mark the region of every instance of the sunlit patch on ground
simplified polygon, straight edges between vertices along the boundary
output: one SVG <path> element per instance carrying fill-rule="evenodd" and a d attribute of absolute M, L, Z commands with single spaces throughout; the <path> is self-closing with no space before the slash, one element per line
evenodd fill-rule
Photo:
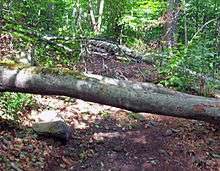
<path fill-rule="evenodd" d="M 62 96 L 48 96 L 34 95 L 37 104 L 35 108 L 22 112 L 21 127 L 9 127 L 10 124 L 6 126 L 1 121 L 0 128 L 0 167 L 4 170 L 21 168 L 26 171 L 37 171 L 40 167 L 43 170 L 57 170 L 61 169 L 74 170 L 173 170 L 218 170 L 220 166 L 220 132 L 207 123 L 145 113 L 136 113 L 113 107 Z M 40 136 L 31 130 L 32 123 L 56 121 L 61 120 L 67 123 L 71 129 L 71 137 L 68 142 L 64 143 L 53 138 Z M 143 80 L 142 76 L 139 76 L 140 73 L 130 73 L 131 69 L 118 63 L 114 63 L 116 69 L 122 67 L 122 74 L 137 80 Z M 88 69 L 94 69 L 94 73 L 100 74 L 100 66 L 92 62 Z M 110 76 L 115 73 L 106 72 L 105 75 Z M 129 67 L 137 68 L 138 66 L 133 65 Z M 150 67 L 145 64 L 140 67 Z"/>
<path fill-rule="evenodd" d="M 0 160 L 3 161 L 0 165 L 3 168 L 10 168 L 17 167 L 26 170 L 30 169 L 35 170 L 39 168 L 43 168 L 47 170 L 53 170 L 59 168 L 74 170 L 118 169 L 125 169 L 132 168 L 137 170 L 144 169 L 161 169 L 166 168 L 169 170 L 182 170 L 183 168 L 189 170 L 207 170 L 207 168 L 219 168 L 220 164 L 219 155 L 220 145 L 219 132 L 212 127 L 205 123 L 201 122 L 143 113 L 138 114 L 113 107 L 87 102 L 77 99 L 72 99 L 63 97 L 35 96 L 39 107 L 29 112 L 23 120 L 25 127 L 6 130 L 7 126 L 0 127 Z M 49 121 L 55 120 L 63 120 L 71 127 L 72 133 L 71 138 L 66 144 L 47 137 L 40 137 L 27 127 L 36 122 Z"/>

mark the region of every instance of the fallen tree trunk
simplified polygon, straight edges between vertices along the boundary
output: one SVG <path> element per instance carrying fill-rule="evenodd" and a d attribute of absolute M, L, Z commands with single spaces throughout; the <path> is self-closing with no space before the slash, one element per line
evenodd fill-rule
<path fill-rule="evenodd" d="M 73 51 L 74 50 L 65 45 L 61 43 L 56 42 L 56 40 L 63 40 L 64 42 L 71 41 L 81 40 L 85 43 L 86 49 L 88 45 L 89 46 L 94 45 L 92 46 L 103 48 L 107 50 L 107 51 L 111 51 L 115 53 L 119 53 L 121 55 L 127 56 L 132 59 L 136 61 L 139 60 L 144 61 L 148 63 L 153 63 L 152 59 L 148 57 L 148 59 L 146 56 L 126 47 L 127 46 L 120 45 L 114 42 L 109 42 L 105 40 L 95 39 L 96 38 L 78 37 L 65 37 L 59 36 L 43 35 L 40 33 L 32 29 L 17 22 L 12 20 L 4 19 L 5 22 L 9 24 L 22 26 L 18 30 L 14 27 L 6 27 L 3 31 L 12 30 L 15 32 L 25 35 L 29 37 L 33 37 L 39 40 L 59 48 L 63 49 L 67 52 L 72 53 Z"/>
<path fill-rule="evenodd" d="M 136 61 L 143 61 L 150 64 L 155 64 L 153 57 L 149 57 L 149 55 L 142 54 L 123 45 L 120 45 L 116 43 L 112 42 L 108 42 L 103 40 L 90 39 L 88 40 L 87 41 L 87 47 L 89 48 L 91 45 L 97 48 L 97 47 L 105 49 L 108 51 L 111 51 L 117 54 L 123 55 L 127 57 Z M 220 80 L 200 73 L 198 73 L 189 69 L 185 69 L 185 70 L 181 71 L 186 74 L 192 75 L 193 77 L 202 78 L 207 82 L 212 82 L 216 84 L 220 84 Z M 99 54 L 99 56 L 109 56 L 108 53 L 102 53 L 101 50 L 98 50 Z"/>
<path fill-rule="evenodd" d="M 48 95 L 62 95 L 76 98 L 117 107 L 137 112 L 147 112 L 170 116 L 201 120 L 215 122 L 220 122 L 220 100 L 213 98 L 207 98 L 190 95 L 185 95 L 179 92 L 170 91 L 171 93 L 166 89 L 167 93 L 157 92 L 155 88 L 154 91 L 150 91 L 150 89 L 144 88 L 138 83 L 125 82 L 121 80 L 108 79 L 104 77 L 100 78 L 92 78 L 89 76 L 79 72 L 66 69 L 50 69 L 35 67 L 10 65 L 0 64 L 0 91 L 3 92 L 7 91 L 16 92 L 20 92 L 37 94 Z"/>
<path fill-rule="evenodd" d="M 92 52 L 95 54 L 101 56 L 109 56 L 109 53 L 105 53 L 111 51 L 115 53 L 115 54 L 119 54 L 127 57 L 136 61 L 143 61 L 150 64 L 155 64 L 154 57 L 150 57 L 149 53 L 148 55 L 138 52 L 123 45 L 121 45 L 117 43 L 95 38 L 80 37 L 68 37 L 49 35 L 43 35 L 39 32 L 35 31 L 28 27 L 20 24 L 15 21 L 4 19 L 5 22 L 11 24 L 18 25 L 25 28 L 26 29 L 15 29 L 13 26 L 13 30 L 12 28 L 3 29 L 2 27 L 2 30 L 6 31 L 11 30 L 14 32 L 17 32 L 25 35 L 30 37 L 34 37 L 39 40 L 44 42 L 55 46 L 58 48 L 64 49 L 67 52 L 72 53 L 73 51 L 74 50 L 65 45 L 61 43 L 56 42 L 56 40 L 61 40 L 67 43 L 69 43 L 77 40 L 81 40 L 85 43 L 85 47 L 88 49 L 91 45 L 97 48 L 98 46 L 98 48 L 106 50 L 107 51 L 103 53 L 98 51 L 99 52 Z M 196 73 L 196 72 L 189 69 L 184 69 L 183 73 L 191 75 L 195 77 L 202 77 L 205 81 L 209 82 L 208 81 L 212 82 L 216 84 L 220 84 L 220 80 L 216 78 L 199 73 Z"/>
<path fill-rule="evenodd" d="M 106 51 L 111 51 L 120 55 L 122 55 L 130 58 L 136 61 L 143 61 L 147 63 L 152 64 L 154 63 L 153 58 L 150 57 L 140 53 L 123 45 L 122 45 L 112 42 L 105 41 L 103 40 L 90 39 L 85 43 L 87 44 L 86 46 L 88 47 L 92 45 L 93 46 L 102 48 L 108 50 Z"/>
<path fill-rule="evenodd" d="M 64 50 L 69 53 L 72 53 L 73 51 L 74 50 L 65 45 L 52 40 L 53 39 L 47 36 L 44 36 L 40 33 L 36 31 L 35 31 L 30 28 L 26 26 L 24 26 L 20 24 L 15 21 L 10 20 L 6 19 L 4 19 L 5 22 L 9 24 L 21 26 L 17 28 L 18 27 L 10 27 L 2 28 L 3 31 L 7 31 L 12 30 L 10 31 L 16 32 L 20 34 L 22 34 L 29 37 L 34 38 L 40 41 L 42 41 L 48 44 L 53 45 L 58 48 L 60 48 Z"/>
<path fill-rule="evenodd" d="M 185 69 L 183 72 L 186 74 L 188 74 L 198 78 L 201 78 L 208 82 L 208 81 L 211 82 L 215 83 L 216 84 L 220 85 L 220 80 L 206 75 L 199 73 L 196 72 L 189 69 Z"/>

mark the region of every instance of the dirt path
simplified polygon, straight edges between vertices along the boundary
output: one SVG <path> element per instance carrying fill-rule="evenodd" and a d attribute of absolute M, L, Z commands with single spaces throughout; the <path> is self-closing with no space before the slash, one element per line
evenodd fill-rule
<path fill-rule="evenodd" d="M 23 122 L 26 126 L 19 128 L 8 125 L 6 121 L 1 121 L 0 128 L 0 170 L 17 170 L 21 169 L 27 171 L 43 170 L 47 171 L 56 170 L 119 170 L 123 171 L 156 170 L 162 171 L 166 170 L 173 171 L 181 170 L 194 171 L 198 170 L 211 171 L 220 171 L 220 131 L 215 129 L 212 125 L 202 122 L 143 113 L 138 114 L 116 108 L 83 101 L 78 99 L 72 99 L 63 97 L 43 96 L 34 96 L 39 107 L 35 110 L 26 111 L 22 114 Z M 144 64 L 132 64 L 128 66 L 117 61 L 104 61 L 104 65 L 100 60 L 93 58 L 93 61 L 89 60 L 86 65 L 88 71 L 97 74 L 102 73 L 107 76 L 115 76 L 114 74 L 119 73 L 118 77 L 125 79 L 133 79 L 143 81 L 146 77 L 153 80 L 157 77 L 155 73 L 152 73 L 154 67 Z M 72 134 L 71 138 L 66 144 L 50 138 L 40 137 L 35 134 L 27 127 L 33 123 L 39 121 L 42 116 L 42 111 L 44 119 L 50 119 L 54 117 L 54 113 L 57 114 L 71 126 Z M 144 70 L 150 70 L 151 75 L 147 75 L 143 76 Z M 77 66 L 79 70 L 83 65 L 82 63 Z"/>
<path fill-rule="evenodd" d="M 193 170 L 220 170 L 220 132 L 216 130 L 211 126 L 202 122 L 186 120 L 148 114 L 136 114 L 118 109 L 108 114 L 107 110 L 97 114 L 93 114 L 88 112 L 80 113 L 76 113 L 65 119 L 71 125 L 72 131 L 72 138 L 65 144 L 49 138 L 39 137 L 32 133 L 28 133 L 27 129 L 23 130 L 14 129 L 8 130 L 5 126 L 0 128 L 1 146 L 1 155 L 4 153 L 5 161 L 0 164 L 2 170 L 6 170 L 11 167 L 11 162 L 16 163 L 17 167 L 21 168 L 28 171 L 37 170 L 41 167 L 44 170 L 60 170 L 64 169 L 69 170 L 132 170 Z"/>

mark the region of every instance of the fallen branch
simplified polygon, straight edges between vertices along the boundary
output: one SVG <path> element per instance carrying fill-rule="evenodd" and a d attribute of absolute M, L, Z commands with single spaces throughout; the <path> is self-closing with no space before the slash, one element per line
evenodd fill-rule
<path fill-rule="evenodd" d="M 97 50 L 96 52 L 90 52 L 93 54 L 97 54 L 100 56 L 108 56 L 105 54 L 113 53 L 128 57 L 131 59 L 133 59 L 135 61 L 143 61 L 147 63 L 153 64 L 154 62 L 152 58 L 147 55 L 141 53 L 127 47 L 123 45 L 121 45 L 115 42 L 97 38 L 79 37 L 72 37 L 74 38 L 58 36 L 50 35 L 45 35 L 44 38 L 48 40 L 61 40 L 70 42 L 71 41 L 82 40 L 82 42 L 84 42 L 86 48 L 93 46 L 93 48 Z"/>
<path fill-rule="evenodd" d="M 61 48 L 68 52 L 72 53 L 73 51 L 72 49 L 65 45 L 61 43 L 56 42 L 57 40 L 61 40 L 64 42 L 72 42 L 78 40 L 83 40 L 81 41 L 85 43 L 85 46 L 93 45 L 94 46 L 103 48 L 107 50 L 107 51 L 111 51 L 115 53 L 117 53 L 124 56 L 127 56 L 132 59 L 136 61 L 144 61 L 148 63 L 153 63 L 153 60 L 145 55 L 139 53 L 125 46 L 117 44 L 117 43 L 94 38 L 80 37 L 69 37 L 50 35 L 44 35 L 26 26 L 21 25 L 21 24 L 14 21 L 3 19 L 8 23 L 14 25 L 19 25 L 22 27 L 19 29 L 14 28 L 16 27 L 10 28 L 10 29 L 24 35 L 38 39 L 40 41 L 42 41 L 51 45 L 53 45 L 59 48 Z M 8 29 L 5 29 L 5 31 L 8 31 Z"/>
<path fill-rule="evenodd" d="M 189 42 L 188 41 L 188 46 L 192 44 L 193 41 L 197 36 L 206 26 L 212 22 L 216 21 L 218 18 L 214 18 L 214 19 L 208 21 L 201 26 L 193 36 Z"/>
<path fill-rule="evenodd" d="M 96 47 L 100 47 L 107 50 L 108 51 L 116 53 L 121 55 L 126 56 L 136 61 L 143 61 L 150 64 L 154 63 L 152 58 L 150 58 L 150 57 L 135 51 L 123 45 L 119 45 L 119 44 L 112 42 L 104 41 L 102 40 L 90 39 L 86 41 L 87 45 L 87 46 L 92 45 Z"/>
<path fill-rule="evenodd" d="M 92 78 L 89 76 L 79 72 L 65 69 L 50 69 L 35 67 L 7 65 L 1 63 L 0 68 L 0 92 L 8 91 L 38 94 L 49 95 L 62 95 L 77 98 L 84 100 L 117 107 L 137 112 L 147 112 L 170 116 L 216 122 L 220 122 L 220 100 L 213 98 L 207 98 L 191 95 L 187 96 L 183 95 L 179 92 L 167 93 L 161 93 L 156 91 L 150 91 L 149 89 L 141 87 L 139 83 L 126 82 L 102 77 L 102 79 Z"/>
<path fill-rule="evenodd" d="M 17 25 L 21 26 L 21 28 L 19 29 L 15 27 L 11 28 L 4 29 L 3 27 L 2 30 L 7 31 L 9 30 L 7 29 L 10 29 L 14 32 L 15 32 L 31 37 L 38 39 L 40 41 L 42 41 L 51 45 L 53 45 L 59 48 L 61 48 L 68 52 L 72 53 L 73 51 L 72 49 L 62 44 L 52 40 L 50 37 L 51 36 L 44 36 L 40 33 L 36 31 L 35 31 L 30 28 L 26 26 L 24 26 L 14 21 L 12 21 L 4 19 L 8 24 Z M 23 29 L 24 28 L 26 29 Z"/>
<path fill-rule="evenodd" d="M 85 43 L 86 48 L 88 48 L 88 46 L 94 46 L 98 48 L 98 52 L 93 52 L 93 54 L 100 56 L 108 56 L 109 52 L 111 52 L 125 56 L 136 61 L 143 61 L 147 63 L 154 64 L 155 62 L 152 57 L 149 57 L 149 55 L 144 55 L 123 45 L 120 45 L 114 42 L 110 41 L 108 41 L 96 38 L 78 37 L 67 37 L 63 36 L 47 35 L 42 35 L 42 34 L 32 30 L 31 28 L 25 26 L 21 26 L 30 31 L 19 30 L 15 30 L 18 32 L 25 35 L 36 38 L 47 43 L 55 46 L 61 48 L 70 53 L 74 52 L 73 51 L 72 49 L 66 46 L 61 43 L 56 42 L 56 40 L 61 40 L 65 42 L 71 42 L 78 40 L 83 40 L 81 41 Z M 193 76 L 198 77 L 202 77 L 205 81 L 209 81 L 218 84 L 220 84 L 220 80 L 200 73 L 198 73 L 189 69 L 185 69 L 184 72 Z M 7 20 L 3 19 L 7 22 L 13 24 L 22 25 L 14 21 Z M 213 19 L 206 23 L 200 28 L 202 29 L 204 28 L 202 27 L 217 19 Z M 105 49 L 104 53 L 99 49 Z"/>
<path fill-rule="evenodd" d="M 219 84 L 220 86 L 220 80 L 214 78 L 200 73 L 198 73 L 189 69 L 184 69 L 184 71 L 183 72 L 187 74 L 192 75 L 192 76 L 204 79 L 206 81 L 212 82 L 216 84 Z"/>

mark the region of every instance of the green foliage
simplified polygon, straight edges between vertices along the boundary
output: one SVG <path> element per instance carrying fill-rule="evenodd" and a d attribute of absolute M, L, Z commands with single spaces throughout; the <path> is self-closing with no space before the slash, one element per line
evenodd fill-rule
<path fill-rule="evenodd" d="M 181 4 L 181 8 L 184 9 L 185 7 L 185 14 L 181 13 L 178 28 L 178 45 L 175 49 L 171 49 L 173 55 L 171 56 L 167 49 L 163 52 L 163 60 L 166 64 L 161 70 L 161 71 L 167 79 L 161 82 L 163 84 L 167 86 L 175 86 L 178 90 L 198 89 L 200 86 L 201 79 L 200 75 L 203 75 L 214 78 L 219 79 L 220 74 L 219 72 L 218 65 L 220 62 L 219 50 L 218 46 L 219 42 L 218 37 L 215 36 L 219 34 L 217 31 L 217 19 L 219 16 L 220 7 L 218 2 L 214 0 L 209 0 L 205 2 L 201 0 L 186 0 L 185 3 Z M 218 85 L 212 82 L 205 82 L 205 86 L 207 90 L 212 89 Z M 189 70 L 195 73 L 200 73 L 198 74 L 189 74 Z"/>
<path fill-rule="evenodd" d="M 102 18 L 102 23 L 101 32 L 97 35 L 101 38 L 117 41 L 135 49 L 145 52 L 158 53 L 159 51 L 157 62 L 159 66 L 164 65 L 159 71 L 166 77 L 161 83 L 167 86 L 175 86 L 177 89 L 186 90 L 190 87 L 198 87 L 200 78 L 196 76 L 191 76 L 185 72 L 189 70 L 216 78 L 220 80 L 219 67 L 220 59 L 219 55 L 218 24 L 220 13 L 220 0 L 181 0 L 178 6 L 175 10 L 179 12 L 178 28 L 176 33 L 177 45 L 174 49 L 167 49 L 166 43 L 167 25 L 171 18 L 166 16 L 170 1 L 160 0 L 105 0 L 104 12 Z M 36 48 L 34 57 L 38 64 L 48 67 L 53 67 L 59 64 L 69 67 L 79 60 L 79 55 L 81 51 L 81 40 L 74 39 L 77 37 L 93 37 L 97 36 L 92 27 L 88 0 L 75 1 L 69 0 L 24 0 L 12 1 L 2 0 L 3 9 L 1 13 L 4 17 L 10 21 L 15 21 L 6 24 L 5 29 L 10 31 L 14 38 L 14 45 L 19 49 L 26 49 L 32 45 Z M 57 47 L 50 43 L 44 42 L 40 39 L 30 35 L 33 32 L 39 33 L 40 37 L 47 35 L 52 36 L 56 35 L 58 38 L 56 42 L 72 49 L 74 53 L 67 53 L 64 49 Z M 99 0 L 92 1 L 96 20 L 98 18 L 99 4 Z M 153 42 L 158 42 L 160 47 L 153 48 L 149 45 Z M 73 38 L 67 41 L 59 38 L 66 36 Z M 217 85 L 207 82 L 208 87 L 214 87 Z"/>
<path fill-rule="evenodd" d="M 107 111 L 103 111 L 99 112 L 99 114 L 101 117 L 106 119 L 110 117 L 110 113 Z"/>
<path fill-rule="evenodd" d="M 0 112 L 2 116 L 0 117 L 3 117 L 7 119 L 11 119 L 15 121 L 19 121 L 20 114 L 25 110 L 32 108 L 35 106 L 35 103 L 32 97 L 32 95 L 25 94 L 19 93 L 11 93 L 7 92 L 5 93 L 1 93 L 0 99 L 0 103 L 1 109 L 0 107 Z"/>
<path fill-rule="evenodd" d="M 125 39 L 125 41 L 131 42 L 132 39 L 141 39 L 145 41 L 145 42 L 149 42 L 153 39 L 158 39 L 156 38 L 160 37 L 163 32 L 162 26 L 157 23 L 161 22 L 158 20 L 161 15 L 162 17 L 162 15 L 166 9 L 166 1 L 154 1 L 152 0 L 148 1 L 141 0 L 137 1 L 131 1 L 129 2 L 127 7 L 126 12 L 122 17 L 120 23 L 123 27 L 123 32 Z"/>
<path fill-rule="evenodd" d="M 207 76 L 219 79 L 219 71 L 217 68 L 216 64 L 220 62 L 220 59 L 212 48 L 208 48 L 208 39 L 207 41 L 203 39 L 198 39 L 186 49 L 183 45 L 179 45 L 179 49 L 173 49 L 174 56 L 164 55 L 167 65 L 163 66 L 160 71 L 167 79 L 161 81 L 162 84 L 169 87 L 171 86 L 183 91 L 193 90 L 199 91 L 198 89 L 201 83 L 201 75 Z M 212 82 L 205 82 L 207 91 L 214 89 L 217 85 Z M 200 73 L 198 74 L 191 74 L 194 73 Z M 214 45 L 214 40 L 213 43 Z"/>
<path fill-rule="evenodd" d="M 140 115 L 142 114 L 130 112 L 128 114 L 128 118 L 132 120 L 137 120 L 141 121 L 145 120 L 144 116 Z"/>

